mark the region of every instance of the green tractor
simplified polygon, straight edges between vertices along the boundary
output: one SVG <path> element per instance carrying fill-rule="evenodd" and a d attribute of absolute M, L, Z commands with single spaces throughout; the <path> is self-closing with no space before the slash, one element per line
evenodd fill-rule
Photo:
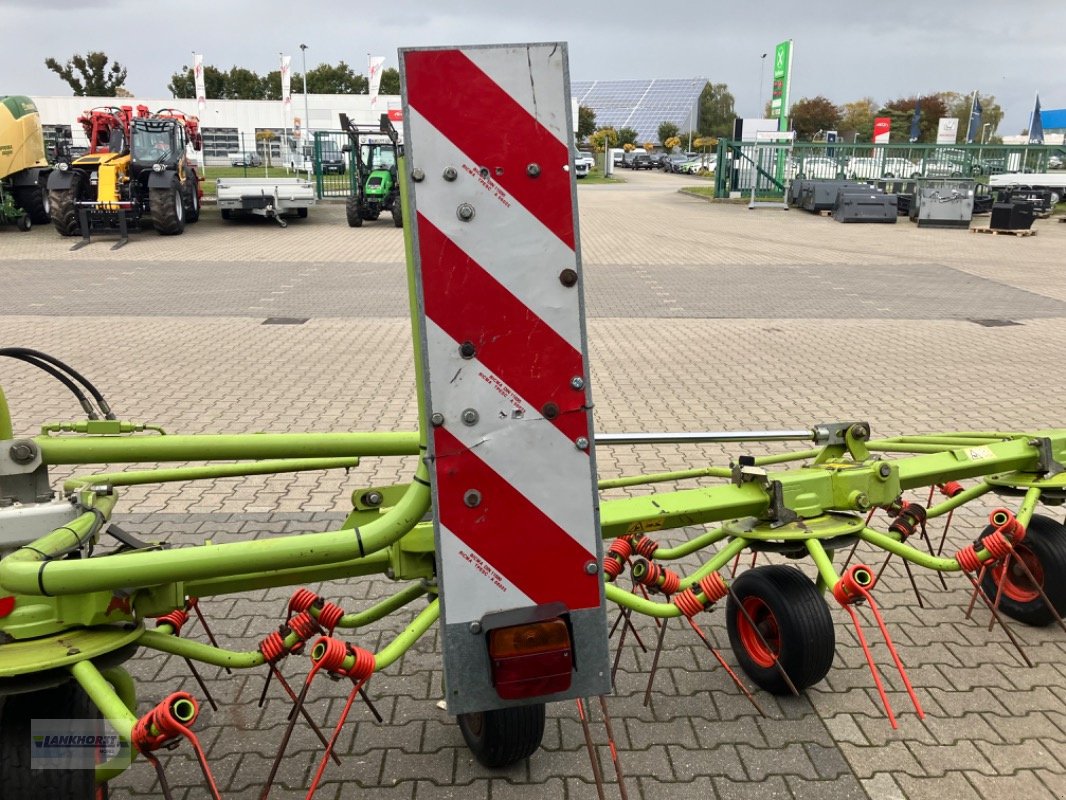
<path fill-rule="evenodd" d="M 33 224 L 47 223 L 50 219 L 47 193 L 44 185 L 52 169 L 46 160 L 42 129 L 37 109 L 30 98 L 23 96 L 0 96 L 0 223 L 14 223 L 21 231 L 28 231 Z"/>
<path fill-rule="evenodd" d="M 352 191 L 346 202 L 346 214 L 349 227 L 361 227 L 364 221 L 376 221 L 383 212 L 391 212 L 395 227 L 403 227 L 396 162 L 402 151 L 397 132 L 386 114 L 382 114 L 379 127 L 353 123 L 346 114 L 340 113 L 341 127 L 348 135 L 350 141 L 342 148 L 344 152 L 353 154 Z"/>

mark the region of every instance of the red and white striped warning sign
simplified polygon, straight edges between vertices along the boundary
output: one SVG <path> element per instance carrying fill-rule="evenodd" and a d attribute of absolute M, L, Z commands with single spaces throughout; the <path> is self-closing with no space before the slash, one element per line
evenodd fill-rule
<path fill-rule="evenodd" d="M 602 606 L 598 510 L 591 440 L 591 416 L 573 183 L 569 169 L 572 151 L 568 78 L 564 46 L 549 44 L 400 51 L 405 85 L 404 109 L 407 171 L 412 178 L 411 192 L 427 401 L 433 424 L 430 446 L 445 625 L 477 621 L 489 613 L 560 602 L 572 611 Z"/>

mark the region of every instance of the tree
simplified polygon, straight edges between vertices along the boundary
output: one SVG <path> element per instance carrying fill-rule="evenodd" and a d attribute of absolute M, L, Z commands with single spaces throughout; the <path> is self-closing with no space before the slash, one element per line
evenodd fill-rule
<path fill-rule="evenodd" d="M 584 139 L 596 131 L 596 115 L 594 110 L 587 106 L 579 105 L 578 110 L 578 125 L 577 134 L 579 139 Z"/>
<path fill-rule="evenodd" d="M 900 98 L 886 103 L 877 115 L 892 117 L 892 141 L 908 142 L 910 138 L 909 131 L 917 98 L 912 97 Z M 919 104 L 921 114 L 918 142 L 935 142 L 940 118 L 947 116 L 945 102 L 936 94 L 921 97 Z"/>
<path fill-rule="evenodd" d="M 972 93 L 963 95 L 957 92 L 943 92 L 938 95 L 944 102 L 947 109 L 946 116 L 959 118 L 959 124 L 960 138 L 964 141 L 967 134 L 973 97 Z M 987 122 L 989 133 L 995 132 L 1003 117 L 1003 111 L 993 95 L 983 95 L 979 93 L 979 99 L 982 109 L 982 129 Z M 977 130 L 976 139 L 979 144 L 983 134 L 983 130 Z"/>
<path fill-rule="evenodd" d="M 379 94 L 390 95 L 400 95 L 400 75 L 398 70 L 394 68 L 387 68 L 382 71 L 379 89 Z"/>
<path fill-rule="evenodd" d="M 802 98 L 792 105 L 790 112 L 790 120 L 792 128 L 796 131 L 797 138 L 810 140 L 817 132 L 837 129 L 841 116 L 840 109 L 824 96 L 820 95 L 812 98 Z"/>
<path fill-rule="evenodd" d="M 865 97 L 858 100 L 843 104 L 840 109 L 841 113 L 838 128 L 842 134 L 848 133 L 857 136 L 859 141 L 872 141 L 874 121 L 877 114 L 878 104 L 870 97 Z M 853 136 L 847 140 L 851 141 Z"/>
<path fill-rule="evenodd" d="M 605 127 L 594 132 L 587 138 L 590 144 L 596 152 L 601 152 L 606 148 L 618 147 L 619 139 L 617 131 L 612 127 Z"/>
<path fill-rule="evenodd" d="M 257 100 L 266 98 L 266 81 L 255 72 L 242 67 L 233 66 L 225 75 L 224 92 L 222 96 L 227 99 L 234 99 Z"/>
<path fill-rule="evenodd" d="M 185 99 L 192 99 L 196 98 L 194 72 L 192 68 L 183 64 L 182 71 L 173 74 L 167 88 L 174 98 Z M 204 77 L 206 96 L 210 98 L 220 98 L 225 96 L 226 74 L 215 67 L 210 65 L 204 65 Z"/>
<path fill-rule="evenodd" d="M 307 89 L 309 93 L 320 94 L 366 94 L 368 90 L 368 85 L 366 77 L 356 73 L 344 61 L 340 61 L 336 66 L 321 64 L 307 72 Z"/>
<path fill-rule="evenodd" d="M 638 132 L 634 129 L 630 127 L 625 127 L 618 129 L 617 136 L 619 144 L 623 146 L 627 144 L 631 144 L 635 146 L 638 138 Z"/>
<path fill-rule="evenodd" d="M 679 130 L 678 125 L 670 121 L 662 121 L 658 127 L 658 141 L 663 144 L 664 147 L 667 146 L 667 141 L 673 137 L 677 136 Z"/>
<path fill-rule="evenodd" d="M 108 67 L 109 58 L 104 52 L 92 51 L 85 55 L 75 54 L 64 65 L 60 65 L 55 59 L 50 57 L 45 59 L 45 65 L 71 87 L 75 96 L 95 96 L 108 97 L 115 96 L 116 90 L 124 84 L 127 77 L 127 70 L 116 61 Z"/>
<path fill-rule="evenodd" d="M 680 146 L 681 140 L 679 136 L 675 135 L 663 142 L 664 147 L 671 152 Z"/>
<path fill-rule="evenodd" d="M 705 134 L 722 138 L 727 138 L 732 135 L 734 123 L 736 117 L 734 96 L 729 92 L 727 84 L 723 83 L 707 83 L 700 95 L 698 103 L 698 111 L 697 130 Z"/>

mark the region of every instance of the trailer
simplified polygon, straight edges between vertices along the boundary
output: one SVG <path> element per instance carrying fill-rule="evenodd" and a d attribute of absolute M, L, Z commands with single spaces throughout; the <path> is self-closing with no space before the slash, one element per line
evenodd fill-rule
<path fill-rule="evenodd" d="M 307 217 L 309 208 L 316 202 L 313 184 L 309 181 L 301 178 L 219 178 L 216 183 L 217 199 L 222 218 L 228 220 L 237 215 L 252 214 L 273 219 L 286 228 L 285 216 Z"/>

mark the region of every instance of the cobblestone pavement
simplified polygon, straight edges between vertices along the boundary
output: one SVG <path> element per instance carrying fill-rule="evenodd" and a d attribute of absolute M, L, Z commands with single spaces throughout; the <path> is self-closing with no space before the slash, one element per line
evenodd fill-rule
<path fill-rule="evenodd" d="M 1060 274 L 1066 226 L 1039 221 L 1037 237 L 1016 239 L 899 226 L 843 225 L 810 215 L 711 204 L 675 193 L 682 179 L 639 173 L 625 185 L 579 187 L 596 423 L 600 431 L 802 428 L 823 421 L 869 419 L 876 435 L 956 429 L 1030 429 L 1064 425 L 1066 288 Z M 390 225 L 347 229 L 338 207 L 322 207 L 285 230 L 253 223 L 225 226 L 210 211 L 181 238 L 146 233 L 113 254 L 102 243 L 72 254 L 51 230 L 0 230 L 0 341 L 56 353 L 96 382 L 122 417 L 159 423 L 172 432 L 414 429 L 415 401 L 403 296 L 400 236 Z M 947 586 L 919 572 L 920 608 L 903 569 L 891 562 L 876 593 L 927 715 L 919 721 L 894 676 L 886 675 L 901 727 L 890 729 L 846 615 L 837 610 L 837 658 L 827 680 L 798 700 L 757 693 L 765 718 L 747 704 L 696 636 L 676 623 L 668 632 L 650 708 L 641 704 L 651 656 L 627 641 L 609 707 L 631 797 L 651 798 L 665 791 L 718 798 L 1066 798 L 1066 634 L 1056 628 L 1015 628 L 1036 667 L 1023 668 L 1001 629 L 986 630 L 987 615 L 963 619 L 969 593 L 958 575 Z M 442 798 L 596 797 L 574 705 L 550 706 L 543 748 L 528 761 L 497 773 L 476 765 L 439 701 L 440 663 L 435 630 L 398 663 L 370 681 L 370 693 L 385 722 L 379 726 L 360 705 L 338 741 L 344 765 L 329 767 L 320 797 Z M 304 473 L 127 491 L 119 519 L 141 536 L 186 544 L 331 529 L 341 520 L 354 487 L 404 481 L 414 468 L 408 459 L 368 460 L 351 473 Z M 256 706 L 263 673 L 228 675 L 206 668 L 220 711 L 205 709 L 197 727 L 226 798 L 257 798 L 285 723 L 286 706 L 275 684 L 265 709 Z M 252 649 L 278 622 L 288 591 L 279 589 L 203 600 L 216 633 L 234 649 Z M 41 421 L 75 418 L 78 406 L 55 384 L 21 364 L 0 359 L 0 379 L 20 433 L 30 434 Z M 601 477 L 685 467 L 770 447 L 666 446 L 597 450 Z M 178 688 L 201 695 L 181 660 L 143 653 L 131 663 L 143 709 Z M 321 751 L 301 723 L 270 797 L 302 798 Z M 350 610 L 361 609 L 394 588 L 385 581 L 354 580 L 315 587 Z M 176 798 L 205 798 L 194 762 L 185 748 L 164 757 Z M 159 795 L 151 768 L 139 763 L 112 786 L 115 799 Z M 310 706 L 318 720 L 335 720 L 347 691 L 344 685 L 320 682 Z M 971 540 L 989 506 L 979 504 L 955 516 L 948 551 Z M 402 613 L 352 638 L 361 647 L 380 648 L 411 616 Z M 700 621 L 733 663 L 720 613 Z M 266 316 L 308 317 L 303 324 L 263 325 Z M 299 681 L 307 659 L 290 659 L 284 672 Z M 636 623 L 644 642 L 655 639 L 654 624 Z M 592 729 L 609 766 L 602 728 Z"/>

